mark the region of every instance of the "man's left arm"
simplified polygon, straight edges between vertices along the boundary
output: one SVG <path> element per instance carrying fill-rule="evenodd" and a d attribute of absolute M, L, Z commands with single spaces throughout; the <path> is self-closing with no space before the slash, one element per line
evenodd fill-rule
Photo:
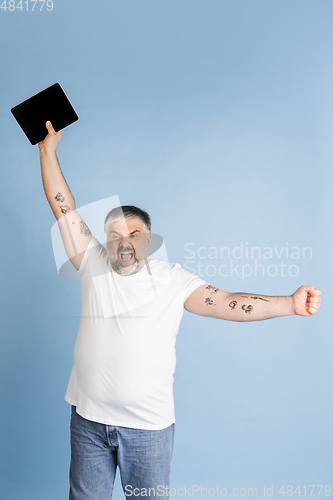
<path fill-rule="evenodd" d="M 241 292 L 233 293 L 229 293 L 207 284 L 202 285 L 189 295 L 185 301 L 184 306 L 186 310 L 195 314 L 233 321 L 255 321 L 290 315 L 312 316 L 317 313 L 320 306 L 321 299 L 319 290 L 311 286 L 301 285 L 292 296 L 266 296 Z"/>

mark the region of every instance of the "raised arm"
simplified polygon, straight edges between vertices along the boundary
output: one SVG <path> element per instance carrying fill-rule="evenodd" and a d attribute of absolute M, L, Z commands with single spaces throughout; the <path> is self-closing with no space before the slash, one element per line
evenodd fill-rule
<path fill-rule="evenodd" d="M 233 293 L 229 293 L 209 285 L 202 285 L 187 298 L 184 304 L 185 309 L 190 312 L 200 315 L 213 317 L 227 320 L 244 322 L 268 319 L 275 317 L 290 315 L 312 316 L 317 313 L 320 306 L 321 299 L 319 290 L 311 286 L 302 285 L 292 296 L 266 296 L 241 292 Z"/>
<path fill-rule="evenodd" d="M 57 220 L 67 255 L 76 269 L 79 269 L 84 253 L 92 237 L 89 229 L 76 210 L 74 198 L 65 180 L 60 168 L 56 154 L 56 150 L 62 135 L 60 131 L 56 132 L 50 122 L 46 122 L 46 127 L 48 132 L 44 140 L 38 144 L 39 148 L 42 179 L 46 197 Z"/>

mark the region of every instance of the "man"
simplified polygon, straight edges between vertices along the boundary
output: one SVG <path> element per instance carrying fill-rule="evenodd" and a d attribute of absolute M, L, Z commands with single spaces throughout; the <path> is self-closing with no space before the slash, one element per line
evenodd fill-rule
<path fill-rule="evenodd" d="M 172 390 L 175 365 L 175 343 L 180 321 L 184 310 L 200 315 L 236 321 L 253 321 L 288 315 L 313 316 L 320 307 L 320 291 L 310 286 L 302 286 L 290 297 L 269 297 L 245 293 L 229 293 L 216 288 L 181 268 L 180 264 L 171 264 L 152 259 L 147 255 L 152 236 L 150 218 L 146 212 L 132 206 L 116 207 L 105 218 L 106 249 L 92 235 L 86 224 L 76 211 L 74 199 L 61 172 L 56 155 L 56 149 L 61 137 L 61 132 L 55 132 L 50 122 L 46 122 L 48 135 L 39 145 L 42 176 L 45 194 L 57 219 L 68 257 L 81 276 L 82 298 L 82 317 L 75 347 L 74 364 L 65 398 L 72 405 L 71 436 L 70 500 L 105 500 L 111 498 L 116 470 L 119 465 L 123 489 L 126 497 L 139 498 L 155 497 L 167 499 L 175 422 Z"/>

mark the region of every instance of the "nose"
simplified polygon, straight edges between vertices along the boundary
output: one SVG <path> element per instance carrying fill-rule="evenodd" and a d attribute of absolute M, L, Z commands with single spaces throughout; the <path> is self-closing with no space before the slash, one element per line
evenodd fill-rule
<path fill-rule="evenodd" d="M 134 245 L 131 236 L 125 236 L 121 238 L 119 244 L 119 248 L 123 247 L 125 248 L 129 247 L 134 248 Z"/>

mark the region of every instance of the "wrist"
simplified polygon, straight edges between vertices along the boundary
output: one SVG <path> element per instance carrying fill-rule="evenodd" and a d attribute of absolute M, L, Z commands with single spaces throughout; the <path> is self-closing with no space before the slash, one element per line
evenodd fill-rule
<path fill-rule="evenodd" d="M 47 148 L 43 147 L 45 148 L 40 148 L 40 156 L 45 158 L 49 158 L 51 159 L 56 158 L 56 150 L 54 149 Z"/>
<path fill-rule="evenodd" d="M 286 297 L 287 301 L 287 308 L 288 312 L 287 315 L 293 315 L 297 314 L 295 312 L 294 306 L 293 295 Z"/>

